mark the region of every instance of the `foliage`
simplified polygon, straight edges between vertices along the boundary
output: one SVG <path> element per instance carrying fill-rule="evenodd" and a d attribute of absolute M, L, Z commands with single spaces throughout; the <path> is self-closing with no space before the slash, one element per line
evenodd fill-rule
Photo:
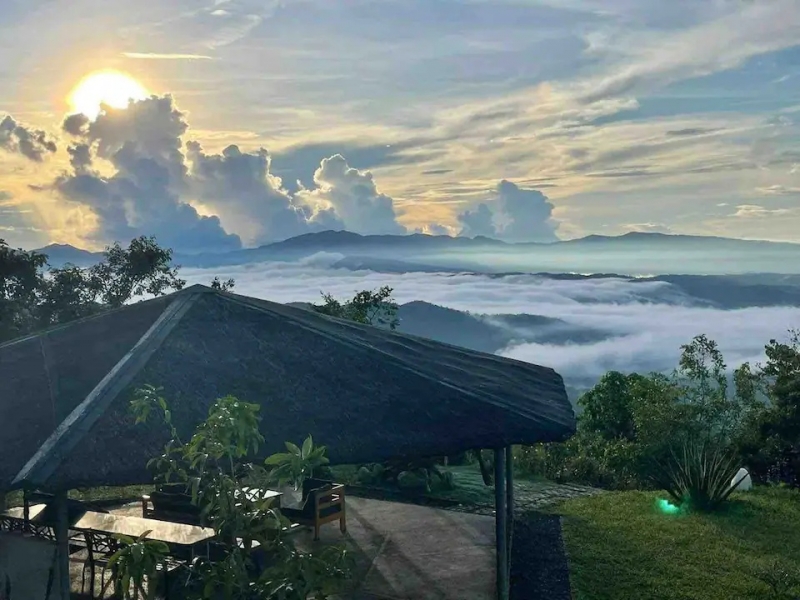
<path fill-rule="evenodd" d="M 671 450 L 671 457 L 657 466 L 651 476 L 659 488 L 667 492 L 676 505 L 690 509 L 709 512 L 718 509 L 721 505 L 736 489 L 731 483 L 738 470 L 735 455 L 730 451 L 723 450 L 707 441 L 697 442 L 685 442 L 681 451 Z"/>
<path fill-rule="evenodd" d="M 311 309 L 319 313 L 360 323 L 388 328 L 394 330 L 400 322 L 397 316 L 398 307 L 392 296 L 393 288 L 384 286 L 375 291 L 367 290 L 357 292 L 352 299 L 341 302 L 328 293 L 322 293 L 323 305 L 311 305 Z"/>
<path fill-rule="evenodd" d="M 12 249 L 4 240 L 0 238 L 0 341 L 13 338 L 29 332 L 36 326 L 38 319 L 36 308 L 39 301 L 39 294 L 45 283 L 41 270 L 46 264 L 46 256 L 39 253 Z"/>
<path fill-rule="evenodd" d="M 654 485 L 653 472 L 682 454 L 686 444 L 715 440 L 723 453 L 736 454 L 742 461 L 747 456 L 743 448 L 765 448 L 764 437 L 753 434 L 766 427 L 763 378 L 762 372 L 746 363 L 734 370 L 731 387 L 726 364 L 716 343 L 702 334 L 683 346 L 678 367 L 671 375 L 654 373 L 647 375 L 609 372 L 594 387 L 578 399 L 579 410 L 577 434 L 565 443 L 534 446 L 522 453 L 521 462 L 527 469 L 560 481 L 573 481 L 617 489 L 648 488 Z M 781 367 L 774 367 L 775 372 L 790 372 L 792 353 L 777 345 L 773 353 L 782 357 Z M 775 422 L 788 423 L 785 411 Z"/>
<path fill-rule="evenodd" d="M 315 446 L 311 435 L 309 435 L 300 447 L 290 441 L 285 443 L 288 452 L 275 454 L 269 457 L 264 463 L 273 469 L 268 474 L 279 486 L 292 485 L 296 489 L 300 489 L 305 479 L 312 478 L 316 469 L 329 463 L 329 459 L 325 456 L 326 446 Z"/>
<path fill-rule="evenodd" d="M 568 558 L 573 597 L 600 600 L 727 600 L 737 599 L 772 600 L 770 586 L 755 572 L 775 561 L 789 572 L 800 567 L 800 492 L 761 486 L 746 493 L 734 495 L 719 512 L 663 514 L 655 505 L 661 493 L 635 491 L 606 493 L 570 500 L 550 509 L 562 516 L 564 541 Z"/>
<path fill-rule="evenodd" d="M 769 406 L 752 419 L 752 429 L 756 434 L 742 440 L 742 451 L 760 476 L 796 485 L 800 483 L 800 333 L 792 330 L 788 343 L 782 343 L 772 340 L 766 347 L 767 361 L 763 369 L 767 393 L 770 401 Z"/>
<path fill-rule="evenodd" d="M 106 249 L 101 262 L 85 270 L 70 264 L 57 268 L 47 266 L 47 257 L 39 253 L 10 248 L 4 241 L 0 239 L 0 342 L 30 333 L 39 329 L 90 315 L 106 309 L 119 307 L 135 297 L 145 295 L 158 296 L 183 287 L 185 282 L 177 277 L 178 267 L 171 266 L 172 251 L 159 247 L 154 238 L 145 236 L 133 239 L 127 249 L 116 243 Z"/>
<path fill-rule="evenodd" d="M 232 396 L 221 398 L 210 408 L 208 417 L 185 443 L 181 440 L 166 401 L 158 388 L 146 386 L 137 391 L 131 405 L 138 423 L 146 423 L 155 411 L 170 431 L 171 438 L 162 455 L 150 461 L 159 481 L 176 481 L 184 484 L 191 493 L 193 502 L 200 507 L 203 521 L 215 530 L 220 546 L 217 558 L 196 560 L 191 564 L 186 593 L 192 598 L 236 600 L 305 600 L 310 597 L 322 599 L 337 590 L 349 573 L 350 557 L 343 549 L 332 547 L 313 554 L 300 553 L 283 538 L 283 530 L 289 523 L 276 507 L 256 490 L 267 489 L 270 479 L 268 469 L 255 458 L 264 442 L 259 430 L 259 405 L 243 402 Z M 255 549 L 265 557 L 267 568 L 258 568 Z M 268 458 L 267 465 L 277 460 Z"/>
<path fill-rule="evenodd" d="M 224 281 L 220 280 L 218 276 L 215 276 L 210 285 L 211 288 L 216 290 L 228 292 L 232 290 L 235 286 L 235 281 L 232 277 Z"/>
<path fill-rule="evenodd" d="M 121 546 L 109 559 L 108 566 L 112 568 L 113 578 L 108 582 L 114 584 L 115 597 L 130 600 L 142 599 L 151 600 L 155 598 L 155 586 L 145 584 L 157 571 L 158 566 L 163 564 L 169 553 L 169 547 L 164 543 L 159 541 L 146 539 L 151 531 L 145 531 L 137 538 L 121 535 L 114 536 Z M 103 598 L 106 590 L 101 591 Z"/>

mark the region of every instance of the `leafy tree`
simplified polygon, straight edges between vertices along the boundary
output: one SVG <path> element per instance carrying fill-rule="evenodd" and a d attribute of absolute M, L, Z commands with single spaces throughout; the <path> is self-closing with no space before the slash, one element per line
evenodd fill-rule
<path fill-rule="evenodd" d="M 215 276 L 210 285 L 212 289 L 223 291 L 231 291 L 235 286 L 235 281 L 232 277 L 224 281 L 220 280 L 218 276 Z"/>
<path fill-rule="evenodd" d="M 259 431 L 259 405 L 243 402 L 231 396 L 218 399 L 210 409 L 207 419 L 199 425 L 188 442 L 181 440 L 166 401 L 155 387 L 146 386 L 137 391 L 131 404 L 137 423 L 145 423 L 155 411 L 170 432 L 170 439 L 162 455 L 149 463 L 157 472 L 157 480 L 182 482 L 191 493 L 193 502 L 200 507 L 205 524 L 215 530 L 219 546 L 210 559 L 197 558 L 188 567 L 187 584 L 183 591 L 187 598 L 237 600 L 306 600 L 311 597 L 321 600 L 338 591 L 349 574 L 350 558 L 343 548 L 330 547 L 314 553 L 299 552 L 284 538 L 283 529 L 289 524 L 272 502 L 256 492 L 267 488 L 271 478 L 268 467 L 277 460 L 268 458 L 263 464 L 256 459 L 264 440 Z M 256 553 L 260 553 L 266 564 L 259 566 Z"/>
<path fill-rule="evenodd" d="M 742 453 L 761 478 L 776 479 L 789 483 L 800 483 L 800 332 L 791 330 L 788 343 L 782 343 L 772 339 L 765 348 L 767 360 L 761 371 L 769 404 L 763 410 L 752 414 L 750 436 L 742 436 Z"/>
<path fill-rule="evenodd" d="M 39 299 L 39 294 L 45 283 L 42 270 L 46 264 L 46 256 L 39 253 L 13 249 L 4 240 L 0 238 L 0 341 L 23 335 L 35 327 L 38 320 L 36 309 Z"/>
<path fill-rule="evenodd" d="M 98 291 L 98 301 L 111 308 L 118 308 L 134 297 L 146 294 L 153 296 L 163 295 L 173 290 L 180 290 L 186 282 L 178 277 L 179 267 L 172 265 L 173 250 L 159 247 L 154 237 L 142 236 L 131 241 L 128 249 L 123 249 L 117 242 L 105 250 L 103 260 L 89 269 L 88 276 L 91 283 Z"/>
<path fill-rule="evenodd" d="M 322 293 L 323 305 L 311 305 L 311 309 L 319 313 L 360 323 L 388 328 L 394 331 L 399 323 L 397 316 L 398 307 L 392 296 L 393 290 L 390 286 L 384 286 L 375 291 L 366 290 L 357 292 L 352 299 L 341 302 L 328 293 Z"/>
<path fill-rule="evenodd" d="M 634 407 L 635 400 L 634 393 L 634 384 L 645 378 L 637 374 L 626 375 L 617 371 L 610 371 L 604 375 L 596 385 L 578 399 L 578 405 L 582 410 L 579 422 L 580 429 L 584 432 L 592 432 L 607 440 L 618 439 L 632 440 L 635 436 Z"/>
<path fill-rule="evenodd" d="M 178 267 L 172 265 L 172 250 L 161 248 L 152 237 L 140 237 L 131 241 L 127 249 L 116 243 L 106 249 L 102 261 L 86 270 L 69 264 L 58 268 L 48 267 L 46 255 L 12 248 L 0 239 L 0 342 L 30 333 L 39 329 L 87 316 L 105 310 L 119 307 L 137 296 L 147 295 L 158 296 L 183 287 L 186 282 L 178 277 Z M 232 280 L 224 284 L 232 287 Z"/>

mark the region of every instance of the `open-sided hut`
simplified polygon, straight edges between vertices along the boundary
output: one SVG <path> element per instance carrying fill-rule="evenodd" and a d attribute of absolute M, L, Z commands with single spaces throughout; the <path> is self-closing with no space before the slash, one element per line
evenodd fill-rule
<path fill-rule="evenodd" d="M 497 501 L 504 506 L 512 488 L 504 487 L 511 470 L 505 462 L 511 445 L 561 440 L 574 433 L 575 419 L 561 376 L 551 369 L 332 318 L 306 310 L 218 291 L 198 285 L 174 294 L 124 307 L 0 346 L 0 444 L 11 451 L 0 460 L 0 490 L 22 487 L 59 491 L 80 487 L 148 483 L 153 479 L 145 464 L 163 449 L 167 431 L 157 425 L 135 425 L 128 406 L 134 390 L 146 383 L 162 387 L 180 431 L 191 433 L 217 398 L 229 394 L 260 405 L 266 454 L 281 450 L 284 440 L 301 440 L 309 433 L 326 446 L 332 463 L 376 462 L 397 457 L 446 455 L 479 448 L 496 449 Z M 506 549 L 509 511 L 498 509 L 499 588 L 507 590 Z"/>

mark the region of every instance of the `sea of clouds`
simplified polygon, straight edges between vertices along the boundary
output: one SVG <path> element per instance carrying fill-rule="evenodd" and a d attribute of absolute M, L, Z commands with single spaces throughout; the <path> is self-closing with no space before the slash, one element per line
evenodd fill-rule
<path fill-rule="evenodd" d="M 529 343 L 511 344 L 498 354 L 555 368 L 569 384 L 584 386 L 612 369 L 627 372 L 671 371 L 677 364 L 681 346 L 702 332 L 718 342 L 729 366 L 733 368 L 746 361 L 754 363 L 764 360 L 764 346 L 771 338 L 786 339 L 788 329 L 800 328 L 800 307 L 749 308 L 736 310 L 723 310 L 698 306 L 673 291 L 671 284 L 663 282 L 632 282 L 621 279 L 557 280 L 528 275 L 490 276 L 479 274 L 421 273 L 384 273 L 331 268 L 341 255 L 323 253 L 298 262 L 252 264 L 210 269 L 184 269 L 181 274 L 190 283 L 207 283 L 215 276 L 236 279 L 235 292 L 277 302 L 318 302 L 322 291 L 341 299 L 349 298 L 357 291 L 388 285 L 394 289 L 394 297 L 400 304 L 420 300 L 459 310 L 485 314 L 530 314 L 558 318 L 575 325 L 616 334 L 613 338 L 594 343 L 557 345 Z"/>

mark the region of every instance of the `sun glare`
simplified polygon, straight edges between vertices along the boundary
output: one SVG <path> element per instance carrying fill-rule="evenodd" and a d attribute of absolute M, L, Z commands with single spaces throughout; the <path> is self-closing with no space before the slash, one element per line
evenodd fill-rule
<path fill-rule="evenodd" d="M 133 78 L 123 73 L 115 71 L 99 71 L 91 74 L 82 79 L 75 87 L 68 97 L 68 102 L 72 111 L 82 113 L 93 120 L 98 117 L 102 103 L 117 109 L 127 108 L 130 100 L 138 101 L 148 97 L 148 91 Z"/>

